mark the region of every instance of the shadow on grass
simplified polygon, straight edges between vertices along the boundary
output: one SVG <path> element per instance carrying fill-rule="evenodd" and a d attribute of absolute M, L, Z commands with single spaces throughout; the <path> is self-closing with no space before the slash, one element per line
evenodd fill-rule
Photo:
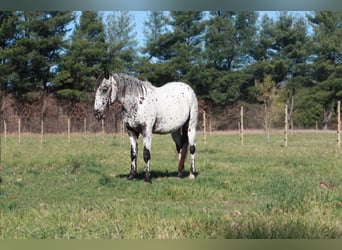
<path fill-rule="evenodd" d="M 178 177 L 178 173 L 177 171 L 167 172 L 169 171 L 164 171 L 152 170 L 151 173 L 151 177 L 153 181 L 153 179 L 164 178 L 170 178 L 174 177 L 175 178 L 180 178 Z M 134 179 L 140 180 L 144 180 L 145 176 L 145 171 L 138 172 Z M 128 178 L 129 174 L 120 174 L 115 177 L 119 178 Z M 190 172 L 188 171 L 183 171 L 183 174 L 181 178 L 183 178 L 188 177 Z M 196 178 L 198 174 L 199 173 L 195 173 Z"/>
<path fill-rule="evenodd" d="M 120 174 L 113 177 L 114 176 L 107 176 L 103 175 L 100 179 L 99 181 L 100 185 L 105 186 L 112 186 L 116 184 L 115 179 L 117 178 L 129 181 L 144 181 L 145 179 L 145 172 L 143 171 L 138 173 L 137 173 L 134 179 L 132 180 L 128 180 L 128 178 L 129 174 Z M 153 170 L 155 171 L 151 171 L 151 176 L 152 182 L 160 178 L 174 178 L 179 179 L 187 178 L 189 174 L 189 171 L 185 171 L 183 172 L 183 176 L 180 178 L 178 176 L 178 172 L 176 171 L 171 172 L 165 171 L 159 171 Z M 195 176 L 198 176 L 198 173 L 196 173 Z"/>

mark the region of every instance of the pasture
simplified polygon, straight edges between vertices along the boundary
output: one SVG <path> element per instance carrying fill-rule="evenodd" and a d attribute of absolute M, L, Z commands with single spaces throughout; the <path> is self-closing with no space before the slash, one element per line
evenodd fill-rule
<path fill-rule="evenodd" d="M 31 135 L 22 136 L 20 145 L 17 137 L 13 135 L 1 140 L 0 239 L 50 239 L 61 238 L 65 239 L 84 238 L 98 239 L 127 238 L 131 239 L 150 238 L 156 239 L 177 238 L 342 238 L 342 153 L 336 149 L 336 133 L 289 133 L 289 147 L 283 147 L 283 133 L 271 133 L 271 142 L 266 144 L 265 135 L 261 133 L 245 134 L 243 147 L 237 133 L 207 135 L 207 143 L 203 144 L 201 132 L 197 138 L 197 168 L 199 174 L 196 180 L 177 179 L 177 154 L 170 135 L 153 137 L 151 158 L 152 184 L 147 184 L 143 181 L 144 175 L 141 137 L 139 142 L 138 179 L 131 181 L 126 181 L 130 168 L 130 148 L 127 135 L 122 142 L 121 136 L 105 135 L 73 135 L 69 144 L 67 137 L 60 135 L 46 135 L 41 145 L 39 136 Z M 190 161 L 188 156 L 185 169 L 188 174 Z"/>

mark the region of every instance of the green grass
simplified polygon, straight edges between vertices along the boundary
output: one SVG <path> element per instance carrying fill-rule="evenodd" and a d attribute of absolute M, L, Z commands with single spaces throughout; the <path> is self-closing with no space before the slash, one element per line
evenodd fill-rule
<path fill-rule="evenodd" d="M 174 178 L 177 170 L 177 156 L 170 136 L 154 136 L 152 146 L 152 185 L 144 184 L 143 177 L 142 143 L 140 139 L 138 167 L 142 177 L 130 182 L 125 179 L 129 171 L 130 149 L 127 136 L 123 142 L 119 136 L 72 136 L 70 145 L 67 138 L 62 136 L 46 136 L 41 146 L 39 136 L 23 136 L 19 145 L 16 136 L 9 136 L 5 142 L 2 137 L 1 148 L 0 239 L 75 238 L 221 238 L 342 238 L 342 153 L 335 149 L 336 134 L 304 133 L 289 135 L 289 148 L 283 148 L 283 134 L 271 134 L 272 143 L 266 143 L 264 134 L 245 134 L 244 146 L 240 145 L 238 134 L 215 134 L 207 137 L 207 143 L 203 144 L 201 134 L 198 135 L 197 159 L 197 167 L 200 173 L 196 180 Z M 189 170 L 189 158 L 185 170 Z"/>

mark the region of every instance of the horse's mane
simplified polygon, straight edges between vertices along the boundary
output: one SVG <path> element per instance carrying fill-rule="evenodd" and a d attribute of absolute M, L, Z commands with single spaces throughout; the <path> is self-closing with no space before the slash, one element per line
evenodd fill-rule
<path fill-rule="evenodd" d="M 152 87 L 152 84 L 146 80 L 141 80 L 135 77 L 133 77 L 129 75 L 121 73 L 117 73 L 119 74 L 113 74 L 114 79 L 119 83 L 119 91 L 122 97 L 124 97 L 128 95 L 130 96 L 141 97 L 145 96 L 147 89 Z"/>

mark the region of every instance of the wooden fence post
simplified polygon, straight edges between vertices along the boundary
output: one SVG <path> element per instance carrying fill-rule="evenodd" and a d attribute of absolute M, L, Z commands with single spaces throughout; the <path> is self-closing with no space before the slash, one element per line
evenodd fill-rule
<path fill-rule="evenodd" d="M 203 111 L 203 142 L 206 143 L 206 111 Z"/>
<path fill-rule="evenodd" d="M 84 133 L 86 136 L 87 132 L 87 119 L 88 118 L 84 117 Z"/>
<path fill-rule="evenodd" d="M 101 130 L 102 128 L 101 132 L 102 138 L 102 143 L 104 143 L 104 136 L 105 132 L 104 125 L 104 119 L 101 119 Z"/>
<path fill-rule="evenodd" d="M 4 137 L 6 143 L 7 140 L 7 124 L 5 120 L 5 118 L 3 122 L 4 124 Z"/>
<path fill-rule="evenodd" d="M 68 136 L 68 143 L 72 142 L 71 141 L 70 134 L 71 130 L 70 132 L 71 128 L 70 129 L 71 126 L 70 117 L 68 116 L 67 122 Z"/>
<path fill-rule="evenodd" d="M 124 136 L 125 128 L 125 124 L 124 120 L 122 120 L 121 129 L 121 143 L 125 142 L 124 141 Z"/>
<path fill-rule="evenodd" d="M 41 122 L 41 136 L 40 141 L 42 145 L 43 142 L 44 128 L 44 120 L 42 117 Z"/>
<path fill-rule="evenodd" d="M 244 143 L 244 122 L 243 124 L 244 116 L 244 110 L 242 105 L 240 108 L 240 124 L 239 122 L 240 142 L 242 146 Z"/>
<path fill-rule="evenodd" d="M 209 134 L 211 137 L 212 133 L 212 122 L 210 117 L 209 119 Z"/>
<path fill-rule="evenodd" d="M 341 119 L 340 110 L 341 106 L 340 105 L 340 101 L 338 101 L 337 110 L 337 123 L 338 121 L 337 126 L 337 148 L 340 149 L 341 145 L 341 137 L 340 133 L 341 127 Z"/>
<path fill-rule="evenodd" d="M 18 141 L 20 145 L 21 142 L 21 117 L 19 117 L 18 120 Z"/>
<path fill-rule="evenodd" d="M 287 147 L 288 145 L 288 107 L 289 106 L 285 105 L 285 120 L 284 125 L 285 123 L 284 132 L 284 146 Z"/>

